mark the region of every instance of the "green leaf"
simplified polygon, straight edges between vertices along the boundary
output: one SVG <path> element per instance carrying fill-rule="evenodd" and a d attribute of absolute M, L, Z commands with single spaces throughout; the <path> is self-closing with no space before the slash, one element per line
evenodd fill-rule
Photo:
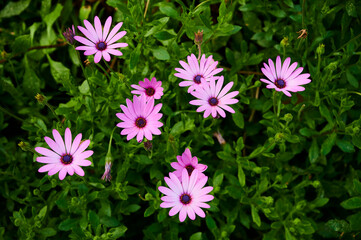
<path fill-rule="evenodd" d="M 88 218 L 89 222 L 93 228 L 95 230 L 100 223 L 99 217 L 98 216 L 94 211 L 90 210 L 88 213 Z"/>
<path fill-rule="evenodd" d="M 348 199 L 342 202 L 341 205 L 343 208 L 348 209 L 352 209 L 361 208 L 361 197 L 354 197 L 349 199 Z"/>
<path fill-rule="evenodd" d="M 10 2 L 1 10 L 0 14 L 0 18 L 7 18 L 18 15 L 26 9 L 29 5 L 31 1 L 32 0 L 22 0 L 14 2 Z"/>
<path fill-rule="evenodd" d="M 260 227 L 261 225 L 261 221 L 260 217 L 258 213 L 258 211 L 254 205 L 251 205 L 251 213 L 254 224 L 255 222 L 257 226 Z"/>
<path fill-rule="evenodd" d="M 288 240 L 296 240 L 296 238 L 292 235 L 288 229 L 289 228 L 285 228 L 285 239 Z"/>
<path fill-rule="evenodd" d="M 45 216 L 47 211 L 47 206 L 44 206 L 39 212 L 37 216 L 41 221 Z"/>
<path fill-rule="evenodd" d="M 155 212 L 155 208 L 152 206 L 151 206 L 147 208 L 144 213 L 144 217 L 147 217 L 151 215 Z"/>
<path fill-rule="evenodd" d="M 239 111 L 235 111 L 234 115 L 233 113 L 232 116 L 233 120 L 238 127 L 242 129 L 244 128 L 244 121 L 243 114 Z"/>
<path fill-rule="evenodd" d="M 245 177 L 244 171 L 243 170 L 241 164 L 238 164 L 238 179 L 241 186 L 244 187 L 246 182 Z"/>
<path fill-rule="evenodd" d="M 159 8 L 160 11 L 164 14 L 170 17 L 175 19 L 179 19 L 179 14 L 177 10 L 170 5 L 166 4 L 161 4 Z"/>
<path fill-rule="evenodd" d="M 72 85 L 71 80 L 70 70 L 64 66 L 61 62 L 54 61 L 47 55 L 48 60 L 50 64 L 50 67 L 51 73 L 54 79 L 57 83 L 61 83 L 69 92 L 73 94 L 77 91 L 76 90 L 75 86 Z"/>
<path fill-rule="evenodd" d="M 359 180 L 355 179 L 354 178 L 353 183 L 355 191 L 359 194 L 361 194 L 361 182 Z"/>
<path fill-rule="evenodd" d="M 172 34 L 167 31 L 163 31 L 159 32 L 155 34 L 154 35 L 155 38 L 159 40 L 168 40 L 174 38 L 175 38 L 176 35 Z"/>
<path fill-rule="evenodd" d="M 56 20 L 60 17 L 63 7 L 62 5 L 58 3 L 53 11 L 44 17 L 44 22 L 46 23 L 47 27 L 47 33 L 49 37 L 50 35 L 50 31 L 52 30 L 52 26 Z"/>
<path fill-rule="evenodd" d="M 64 231 L 68 231 L 70 230 L 77 225 L 78 220 L 74 219 L 67 219 L 63 221 L 59 224 L 59 227 L 58 225 L 59 230 Z"/>
<path fill-rule="evenodd" d="M 338 139 L 336 140 L 336 144 L 343 152 L 350 153 L 351 153 L 355 151 L 354 147 L 349 141 L 342 139 Z"/>
<path fill-rule="evenodd" d="M 130 55 L 130 60 L 129 67 L 130 69 L 134 69 L 136 66 L 139 60 L 139 59 L 141 52 L 141 48 L 142 44 L 138 44 L 136 48 L 134 49 Z"/>
<path fill-rule="evenodd" d="M 224 175 L 222 172 L 221 174 L 219 174 L 213 178 L 213 186 L 214 188 L 219 186 L 221 185 L 223 181 Z"/>
<path fill-rule="evenodd" d="M 337 133 L 333 132 L 332 134 L 328 136 L 328 137 L 323 143 L 321 147 L 321 154 L 325 156 L 332 150 L 332 148 L 335 144 L 337 136 Z"/>
<path fill-rule="evenodd" d="M 347 69 L 346 72 L 346 77 L 348 81 L 353 87 L 357 88 L 359 87 L 359 83 L 357 78 L 352 75 L 349 69 Z"/>
<path fill-rule="evenodd" d="M 11 46 L 13 53 L 16 54 L 20 53 L 25 52 L 30 48 L 31 44 L 31 42 L 30 35 L 21 35 L 23 36 L 18 36 L 15 40 Z"/>
<path fill-rule="evenodd" d="M 123 224 L 122 226 L 118 226 L 120 227 L 110 229 L 108 233 L 109 233 L 111 238 L 113 239 L 117 239 L 124 235 L 124 234 L 127 230 L 127 226 L 126 228 Z"/>
<path fill-rule="evenodd" d="M 55 229 L 51 228 L 42 228 L 40 232 L 42 236 L 43 235 L 44 237 L 48 237 L 55 236 L 57 232 Z"/>
<path fill-rule="evenodd" d="M 309 150 L 309 159 L 311 164 L 315 164 L 317 159 L 319 156 L 319 148 L 317 142 L 318 141 L 314 138 L 312 142 L 311 146 Z"/>
<path fill-rule="evenodd" d="M 192 234 L 190 238 L 188 239 L 191 240 L 202 240 L 202 232 L 198 232 L 193 234 Z"/>
<path fill-rule="evenodd" d="M 86 80 L 81 84 L 82 85 L 78 87 L 81 94 L 85 95 L 89 95 L 90 97 L 90 88 L 87 80 Z"/>
<path fill-rule="evenodd" d="M 319 106 L 319 110 L 322 116 L 325 117 L 328 122 L 330 123 L 334 122 L 332 120 L 331 114 L 328 108 L 323 104 L 322 104 Z"/>
<path fill-rule="evenodd" d="M 361 212 L 359 212 L 355 214 L 348 217 L 348 221 L 350 222 L 350 226 L 353 231 L 360 231 L 361 229 Z"/>
<path fill-rule="evenodd" d="M 167 49 L 163 47 L 159 47 L 155 49 L 152 49 L 153 54 L 156 59 L 161 60 L 169 60 L 170 58 L 170 56 L 167 50 L 165 50 Z"/>

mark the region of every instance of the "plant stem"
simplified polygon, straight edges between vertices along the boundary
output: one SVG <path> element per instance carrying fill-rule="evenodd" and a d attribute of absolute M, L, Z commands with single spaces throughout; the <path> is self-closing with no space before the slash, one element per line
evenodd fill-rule
<path fill-rule="evenodd" d="M 60 121 L 60 120 L 56 113 L 55 112 L 52 106 L 46 101 L 45 100 L 45 105 L 50 109 L 56 118 L 59 123 Z"/>
<path fill-rule="evenodd" d="M 146 16 L 146 14 L 149 6 L 150 0 L 147 0 L 144 13 L 144 19 Z"/>
<path fill-rule="evenodd" d="M 13 114 L 4 108 L 0 106 L 0 110 L 12 117 L 22 122 L 26 121 L 25 120 Z"/>

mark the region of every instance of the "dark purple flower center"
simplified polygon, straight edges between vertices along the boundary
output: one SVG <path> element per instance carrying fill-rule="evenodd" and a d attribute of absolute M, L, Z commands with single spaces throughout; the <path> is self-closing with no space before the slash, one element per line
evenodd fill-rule
<path fill-rule="evenodd" d="M 196 75 L 193 80 L 195 80 L 193 81 L 197 84 L 200 84 L 201 82 L 201 77 L 203 76 L 199 75 Z"/>
<path fill-rule="evenodd" d="M 279 88 L 280 88 L 280 89 L 285 87 L 286 86 L 286 82 L 282 79 L 278 79 L 275 81 L 275 85 Z"/>
<path fill-rule="evenodd" d="M 107 45 L 106 43 L 101 41 L 102 42 L 98 42 L 96 45 L 96 48 L 100 51 L 102 51 L 106 49 Z"/>
<path fill-rule="evenodd" d="M 145 89 L 146 91 L 146 95 L 148 96 L 152 96 L 156 93 L 155 92 L 154 88 L 150 87 Z"/>
<path fill-rule="evenodd" d="M 145 127 L 147 122 L 145 118 L 141 117 L 138 117 L 135 122 L 136 126 L 139 128 L 143 128 Z"/>
<path fill-rule="evenodd" d="M 208 101 L 211 106 L 216 106 L 218 103 L 218 99 L 214 97 L 211 97 Z"/>
<path fill-rule="evenodd" d="M 191 196 L 185 193 L 180 196 L 180 201 L 184 204 L 186 205 L 190 203 L 192 199 L 191 200 Z"/>
<path fill-rule="evenodd" d="M 188 165 L 185 167 L 189 175 L 190 176 L 194 169 L 195 168 L 191 165 Z"/>
<path fill-rule="evenodd" d="M 66 154 L 62 156 L 61 157 L 61 162 L 66 165 L 71 164 L 73 160 L 73 158 L 70 154 Z"/>

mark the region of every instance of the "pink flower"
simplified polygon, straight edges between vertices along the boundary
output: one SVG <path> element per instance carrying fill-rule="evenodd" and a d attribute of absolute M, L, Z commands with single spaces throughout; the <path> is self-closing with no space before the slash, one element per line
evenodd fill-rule
<path fill-rule="evenodd" d="M 73 175 L 74 172 L 80 176 L 84 176 L 84 170 L 79 166 L 87 166 L 91 165 L 91 161 L 85 159 L 93 154 L 93 150 L 83 151 L 90 145 L 90 140 L 86 140 L 81 143 L 82 133 L 78 134 L 72 142 L 72 133 L 68 127 L 65 131 L 65 142 L 57 130 L 53 129 L 52 133 L 53 133 L 54 140 L 48 137 L 44 137 L 45 141 L 49 146 L 52 150 L 46 148 L 40 147 L 36 147 L 35 151 L 45 156 L 37 157 L 36 161 L 42 163 L 47 163 L 43 166 L 37 171 L 42 172 L 48 172 L 48 175 L 53 175 L 59 172 L 59 179 L 62 180 L 65 178 L 66 174 Z"/>
<path fill-rule="evenodd" d="M 140 142 L 143 140 L 144 135 L 148 140 L 152 140 L 152 134 L 157 135 L 162 134 L 158 128 L 164 125 L 158 121 L 162 116 L 163 114 L 159 113 L 162 106 L 161 102 L 154 107 L 154 99 L 150 99 L 147 103 L 146 100 L 146 95 L 138 96 L 133 95 L 133 102 L 126 98 L 127 107 L 121 104 L 120 106 L 124 113 L 117 113 L 116 116 L 124 122 L 117 123 L 117 127 L 124 128 L 121 132 L 121 135 L 127 135 L 127 140 L 131 139 L 137 135 L 137 141 Z"/>
<path fill-rule="evenodd" d="M 186 219 L 187 215 L 192 221 L 196 218 L 195 214 L 203 218 L 205 217 L 205 212 L 200 208 L 210 208 L 210 206 L 204 202 L 210 202 L 214 197 L 207 194 L 213 190 L 212 186 L 204 187 L 208 179 L 206 176 L 198 180 L 198 171 L 196 168 L 189 177 L 187 170 L 183 168 L 182 175 L 182 181 L 179 180 L 175 174 L 169 173 L 170 178 L 166 177 L 164 178 L 169 188 L 161 186 L 157 189 L 161 192 L 166 195 L 161 198 L 162 202 L 159 207 L 166 208 L 172 208 L 169 212 L 169 216 L 173 216 L 179 212 L 179 219 L 182 223 Z"/>
<path fill-rule="evenodd" d="M 305 91 L 305 88 L 299 85 L 309 84 L 312 81 L 308 78 L 311 76 L 307 73 L 299 75 L 303 71 L 302 67 L 297 68 L 297 61 L 290 66 L 291 58 L 287 57 L 282 66 L 280 55 L 276 59 L 276 68 L 274 62 L 270 59 L 268 60 L 269 66 L 264 62 L 264 68 L 261 68 L 263 74 L 270 80 L 262 79 L 259 80 L 269 85 L 265 86 L 270 89 L 274 88 L 277 91 L 282 91 L 286 96 L 291 97 L 290 91 L 291 92 Z"/>
<path fill-rule="evenodd" d="M 191 152 L 187 147 L 184 152 L 181 156 L 177 156 L 177 158 L 178 162 L 172 162 L 171 165 L 176 171 L 173 172 L 181 181 L 182 177 L 182 173 L 183 169 L 186 169 L 189 175 L 190 176 L 192 172 L 196 169 L 198 170 L 198 179 L 203 178 L 205 175 L 201 172 L 204 172 L 207 168 L 207 166 L 203 164 L 198 164 L 198 160 L 196 156 L 192 157 Z"/>
<path fill-rule="evenodd" d="M 160 99 L 163 94 L 163 88 L 161 87 L 162 83 L 161 81 L 157 81 L 155 77 L 154 76 L 151 80 L 150 82 L 149 79 L 145 78 L 144 81 L 139 81 L 139 85 L 141 86 L 136 85 L 132 85 L 130 86 L 137 90 L 134 90 L 130 92 L 133 94 L 145 95 L 146 97 L 146 101 L 150 101 L 148 100 L 152 98 L 156 99 Z"/>
<path fill-rule="evenodd" d="M 190 93 L 194 96 L 199 99 L 190 101 L 190 104 L 197 105 L 201 106 L 197 110 L 198 113 L 204 111 L 204 118 L 207 118 L 212 112 L 212 116 L 214 119 L 217 115 L 217 111 L 223 118 L 226 116 L 224 110 L 228 111 L 232 113 L 236 112 L 230 107 L 228 105 L 237 103 L 239 101 L 236 99 L 232 99 L 240 92 L 236 91 L 226 94 L 231 88 L 233 86 L 233 82 L 228 83 L 222 90 L 224 79 L 222 75 L 218 80 L 216 85 L 215 82 L 216 78 L 211 78 L 209 84 L 204 85 L 203 88 L 199 88 L 195 91 Z"/>
<path fill-rule="evenodd" d="M 109 54 L 120 56 L 124 54 L 115 48 L 126 47 L 129 45 L 126 43 L 114 43 L 125 35 L 127 31 L 122 31 L 117 33 L 122 26 L 123 22 L 118 23 L 109 33 L 110 27 L 112 22 L 112 18 L 113 17 L 109 16 L 106 21 L 103 30 L 100 20 L 96 15 L 94 20 L 95 30 L 89 21 L 85 20 L 84 21 L 85 28 L 78 26 L 78 29 L 84 34 L 86 38 L 79 36 L 75 36 L 74 39 L 84 44 L 86 46 L 80 46 L 76 47 L 76 50 L 85 50 L 84 55 L 91 55 L 95 54 L 94 61 L 96 63 L 98 63 L 102 56 L 107 62 L 111 59 Z"/>
<path fill-rule="evenodd" d="M 218 61 L 213 60 L 212 56 L 210 56 L 206 59 L 204 53 L 202 56 L 199 64 L 197 59 L 194 54 L 190 54 L 192 55 L 187 57 L 188 61 L 188 64 L 183 61 L 178 61 L 184 69 L 178 68 L 174 69 L 179 72 L 174 74 L 175 76 L 186 80 L 179 83 L 179 86 L 184 87 L 189 86 L 188 93 L 199 87 L 203 86 L 205 82 L 209 81 L 211 77 L 217 74 L 223 70 L 223 68 L 216 68 Z"/>

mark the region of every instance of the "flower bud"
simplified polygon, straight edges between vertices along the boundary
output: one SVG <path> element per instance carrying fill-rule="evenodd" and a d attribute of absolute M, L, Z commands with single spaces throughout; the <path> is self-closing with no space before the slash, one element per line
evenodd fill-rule
<path fill-rule="evenodd" d="M 113 160 L 112 156 L 110 152 L 108 152 L 105 159 L 105 171 L 102 177 L 101 178 L 102 180 L 109 181 L 110 183 L 112 176 L 111 178 L 111 174 L 112 160 Z"/>
<path fill-rule="evenodd" d="M 63 35 L 66 39 L 71 45 L 74 43 L 75 39 L 74 40 L 75 32 L 74 25 L 72 25 L 72 30 L 71 28 L 67 28 L 65 32 L 63 32 Z"/>
<path fill-rule="evenodd" d="M 284 37 L 281 41 L 280 45 L 281 43 L 281 46 L 286 47 L 289 45 L 288 37 Z"/>
<path fill-rule="evenodd" d="M 324 54 L 325 51 L 324 47 L 325 49 L 325 45 L 323 44 L 319 44 L 319 45 L 316 50 L 317 55 L 319 55 L 319 56 L 323 54 Z"/>
<path fill-rule="evenodd" d="M 40 104 L 43 104 L 45 101 L 46 100 L 44 95 L 37 93 L 35 97 Z"/>
<path fill-rule="evenodd" d="M 197 45 L 201 45 L 203 41 L 203 30 L 201 31 L 198 30 L 198 32 L 193 34 L 195 34 L 194 44 L 195 43 Z"/>
<path fill-rule="evenodd" d="M 284 118 L 286 122 L 291 122 L 293 118 L 293 115 L 290 113 L 288 113 L 284 115 Z"/>
<path fill-rule="evenodd" d="M 145 150 L 150 151 L 152 148 L 152 142 L 148 141 L 146 141 L 145 140 L 144 145 Z"/>

